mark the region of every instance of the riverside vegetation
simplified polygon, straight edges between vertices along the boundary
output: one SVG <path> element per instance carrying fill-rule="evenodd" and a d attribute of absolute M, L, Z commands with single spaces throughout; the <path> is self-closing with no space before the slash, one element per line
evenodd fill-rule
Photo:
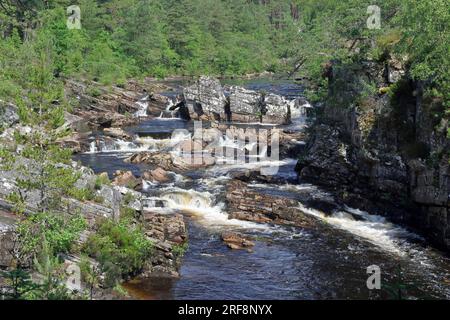
<path fill-rule="evenodd" d="M 439 176 L 426 190 L 445 194 L 448 189 L 449 137 L 448 118 L 450 114 L 449 89 L 450 14 L 446 0 L 401 1 L 323 0 L 241 1 L 237 0 L 154 0 L 80 0 L 82 29 L 68 30 L 66 9 L 73 1 L 31 1 L 8 0 L 0 2 L 0 133 L 7 132 L 11 125 L 9 110 L 13 108 L 17 117 L 13 122 L 18 124 L 11 135 L 3 136 L 0 146 L 1 172 L 6 175 L 14 171 L 14 190 L 0 196 L 18 219 L 9 264 L 2 267 L 0 284 L 7 299 L 67 299 L 93 298 L 97 288 L 115 288 L 115 295 L 122 295 L 121 281 L 142 272 L 156 253 L 155 242 L 145 235 L 145 221 L 133 205 L 133 193 L 127 190 L 119 204 L 110 204 L 103 191 L 112 189 L 108 178 L 93 175 L 71 161 L 72 149 L 60 147 L 57 141 L 73 134 L 67 117 L 82 105 L 68 88 L 72 80 L 87 83 L 88 95 L 95 98 L 104 93 L 97 88 L 125 88 L 130 78 L 142 84 L 146 77 L 161 78 L 178 75 L 195 76 L 203 74 L 222 76 L 239 76 L 264 72 L 285 73 L 305 83 L 309 100 L 325 107 L 317 109 L 318 124 L 311 132 L 308 154 L 300 156 L 298 171 L 305 179 L 338 174 L 336 179 L 325 184 L 333 188 L 357 177 L 359 191 L 347 186 L 340 191 L 343 198 L 357 202 L 367 191 L 360 185 L 381 186 L 375 196 L 386 201 L 375 205 L 385 206 L 390 195 L 401 194 L 400 198 L 409 207 L 411 200 L 425 212 L 427 222 L 414 216 L 406 218 L 425 228 L 435 242 L 445 248 L 449 246 L 448 223 L 442 223 L 444 209 L 448 218 L 448 197 L 441 203 L 408 185 L 409 172 L 362 176 L 355 172 L 364 167 L 361 163 L 383 161 L 390 164 L 377 169 L 387 170 L 399 154 L 408 161 L 417 160 L 407 168 L 417 168 L 416 180 Z M 65 260 L 74 254 L 78 257 L 83 278 L 89 287 L 87 291 L 73 292 L 65 287 Z M 325 139 L 332 139 L 335 151 L 347 148 L 357 169 L 347 170 L 341 152 L 332 156 L 335 166 L 323 160 L 328 151 L 317 150 Z M 381 29 L 367 29 L 367 5 L 379 5 L 382 11 Z M 83 205 L 72 207 L 74 201 L 114 212 L 108 217 L 87 214 Z M 170 249 L 177 256 L 182 256 L 187 247 L 184 241 Z M 382 127 L 383 119 L 374 114 L 387 110 L 392 122 Z M 399 142 L 395 150 L 386 150 L 378 146 L 380 139 L 387 144 Z M 395 127 L 398 138 L 383 139 Z M 332 135 L 333 128 L 339 131 L 339 139 Z M 89 176 L 92 184 L 79 183 Z M 397 174 L 402 176 L 400 185 L 395 183 Z M 385 158 L 374 156 L 380 149 Z M 354 133 L 356 119 L 358 132 Z"/>

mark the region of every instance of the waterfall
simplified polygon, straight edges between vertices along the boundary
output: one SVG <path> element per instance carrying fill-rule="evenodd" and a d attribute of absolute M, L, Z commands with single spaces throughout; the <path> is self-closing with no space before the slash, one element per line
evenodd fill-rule
<path fill-rule="evenodd" d="M 174 100 L 170 98 L 168 98 L 168 102 L 166 106 L 164 111 L 162 111 L 159 117 L 159 119 L 179 119 L 178 115 L 177 117 L 178 111 L 179 110 L 171 110 L 174 106 L 178 105 L 180 101 L 177 98 Z"/>
<path fill-rule="evenodd" d="M 370 214 L 361 210 L 345 207 L 345 210 L 335 212 L 328 216 L 322 212 L 311 208 L 306 207 L 300 203 L 298 208 L 303 212 L 315 216 L 335 227 L 347 231 L 364 239 L 375 245 L 393 253 L 400 255 L 404 255 L 405 253 L 402 247 L 402 239 L 420 239 L 420 237 L 412 233 L 401 227 L 389 222 L 382 216 Z"/>
<path fill-rule="evenodd" d="M 93 153 L 92 154 L 97 152 L 97 148 L 96 141 L 92 141 L 91 143 L 90 141 L 90 146 L 89 153 Z"/>
<path fill-rule="evenodd" d="M 146 117 L 148 116 L 147 111 L 148 113 L 148 108 L 149 104 L 148 100 L 149 96 L 148 95 L 136 102 L 136 103 L 139 107 L 138 112 L 137 110 L 134 114 L 135 117 Z"/>
<path fill-rule="evenodd" d="M 189 212 L 201 218 L 200 222 L 211 227 L 234 226 L 252 229 L 261 229 L 266 230 L 270 228 L 268 225 L 258 224 L 256 223 L 233 219 L 229 219 L 225 209 L 225 204 L 221 202 L 217 203 L 214 195 L 208 191 L 200 192 L 193 189 L 184 189 L 171 187 L 163 189 L 166 190 L 161 194 L 160 199 L 164 201 L 166 209 L 167 208 Z"/>
<path fill-rule="evenodd" d="M 171 111 L 170 109 L 175 105 L 177 104 L 175 103 L 174 103 L 172 99 L 169 99 L 169 103 L 167 105 L 165 109 L 167 111 Z"/>

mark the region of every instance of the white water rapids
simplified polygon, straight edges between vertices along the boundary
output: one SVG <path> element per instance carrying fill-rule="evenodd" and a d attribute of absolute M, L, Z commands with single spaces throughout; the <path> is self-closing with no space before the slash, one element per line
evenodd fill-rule
<path fill-rule="evenodd" d="M 284 160 L 272 161 L 268 160 L 259 162 L 217 165 L 205 170 L 206 177 L 200 181 L 210 190 L 216 189 L 215 193 L 207 191 L 200 191 L 192 189 L 182 189 L 177 186 L 184 180 L 182 175 L 170 173 L 173 177 L 172 182 L 166 185 L 148 181 L 144 181 L 143 189 L 148 190 L 158 187 L 161 194 L 154 199 L 164 201 L 166 209 L 182 210 L 197 214 L 205 225 L 213 226 L 228 225 L 254 229 L 267 229 L 268 226 L 236 220 L 229 220 L 226 211 L 225 203 L 216 201 L 217 193 L 223 192 L 223 188 L 218 182 L 227 180 L 229 171 L 242 170 L 255 170 L 268 166 L 272 167 L 295 166 L 296 159 L 282 159 Z M 366 212 L 350 208 L 328 215 L 322 212 L 305 206 L 299 202 L 299 209 L 305 213 L 312 215 L 326 222 L 334 227 L 347 231 L 389 252 L 402 255 L 404 249 L 399 243 L 406 239 L 415 239 L 417 236 L 377 215 L 372 215 Z M 142 137 L 136 136 L 132 142 L 116 139 L 113 144 L 107 145 L 101 141 L 98 147 L 95 142 L 91 142 L 91 148 L 90 153 L 131 153 L 145 151 L 153 151 L 170 150 L 182 142 L 190 139 L 192 135 L 180 134 L 170 139 L 155 139 L 151 137 Z M 219 138 L 219 146 L 245 149 L 252 147 L 235 141 L 225 135 Z M 287 184 L 276 187 L 281 190 L 293 191 L 311 188 L 311 192 L 327 194 L 310 185 L 291 185 Z M 251 186 L 264 188 L 268 186 L 263 184 L 255 185 Z"/>
<path fill-rule="evenodd" d="M 139 108 L 134 114 L 135 117 L 147 117 L 148 115 L 148 110 L 149 104 L 148 100 L 149 96 L 147 95 L 135 103 L 137 104 Z"/>

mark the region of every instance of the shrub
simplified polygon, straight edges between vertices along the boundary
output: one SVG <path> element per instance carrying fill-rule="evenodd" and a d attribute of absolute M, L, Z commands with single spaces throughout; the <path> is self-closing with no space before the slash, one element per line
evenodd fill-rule
<path fill-rule="evenodd" d="M 188 242 L 186 242 L 182 244 L 179 244 L 172 246 L 172 252 L 177 258 L 180 257 L 184 256 L 185 253 L 188 249 Z"/>
<path fill-rule="evenodd" d="M 111 180 L 110 182 L 109 178 L 107 174 L 101 174 L 97 176 L 95 182 L 95 188 L 96 190 L 100 190 L 103 185 L 111 185 Z"/>
<path fill-rule="evenodd" d="M 95 199 L 95 194 L 92 189 L 86 188 L 72 188 L 68 191 L 68 195 L 80 201 L 90 201 Z"/>
<path fill-rule="evenodd" d="M 83 251 L 87 254 L 100 262 L 102 269 L 107 275 L 109 285 L 113 285 L 116 280 L 121 276 L 133 275 L 144 267 L 146 261 L 150 256 L 152 252 L 152 245 L 151 241 L 147 239 L 140 226 L 141 225 L 133 224 L 132 219 L 122 218 L 118 222 L 108 219 L 103 219 L 97 222 L 97 232 L 90 236 L 84 246 Z"/>
<path fill-rule="evenodd" d="M 17 229 L 24 253 L 35 254 L 41 250 L 41 241 L 43 236 L 54 254 L 72 251 L 74 242 L 79 238 L 80 234 L 87 226 L 86 220 L 80 215 L 70 215 L 47 213 L 46 212 L 33 215 L 19 223 Z"/>

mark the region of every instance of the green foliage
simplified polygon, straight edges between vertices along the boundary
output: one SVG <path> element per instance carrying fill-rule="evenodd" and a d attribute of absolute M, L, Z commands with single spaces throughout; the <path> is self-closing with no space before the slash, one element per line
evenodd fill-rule
<path fill-rule="evenodd" d="M 93 265 L 87 256 L 83 255 L 81 258 L 79 265 L 80 270 L 82 279 L 86 284 L 89 290 L 91 301 L 93 297 L 94 290 L 100 286 L 100 281 L 101 273 L 102 273 L 100 269 L 97 265 Z"/>
<path fill-rule="evenodd" d="M 127 276 L 135 273 L 143 268 L 147 259 L 149 258 L 152 252 L 152 243 L 147 239 L 139 225 L 133 224 L 132 220 L 123 217 L 117 222 L 108 219 L 104 219 L 98 222 L 96 233 L 92 234 L 88 239 L 84 246 L 83 251 L 101 263 L 102 271 L 106 273 L 107 277 L 106 282 L 113 287 L 118 278 L 122 276 Z"/>
<path fill-rule="evenodd" d="M 4 299 L 11 299 L 15 300 L 24 299 L 31 293 L 36 290 L 40 286 L 33 282 L 29 273 L 25 270 L 21 268 L 17 268 L 7 271 L 0 271 L 0 276 L 4 279 L 5 283 L 3 287 L 2 294 Z"/>
<path fill-rule="evenodd" d="M 80 201 L 89 201 L 94 200 L 96 196 L 93 190 L 92 190 L 88 188 L 71 188 L 68 192 L 68 196 L 72 197 Z"/>
<path fill-rule="evenodd" d="M 136 210 L 127 206 L 122 205 L 120 208 L 120 213 L 121 217 L 128 219 L 132 219 L 137 218 L 136 213 L 137 213 Z"/>
<path fill-rule="evenodd" d="M 16 14 L 3 22 L 6 30 L 16 27 L 17 33 L 6 32 L 8 42 L 4 43 L 5 56 L 11 58 L 4 61 L 11 65 L 18 64 L 12 61 L 13 57 L 30 55 L 23 40 L 30 38 L 20 20 L 27 16 L 31 25 L 39 25 L 31 44 L 33 47 L 37 37 L 52 47 L 46 51 L 55 57 L 53 66 L 56 76 L 85 77 L 106 84 L 121 84 L 129 75 L 162 77 L 172 74 L 182 74 L 197 75 L 201 73 L 231 74 L 241 74 L 274 69 L 280 58 L 285 57 L 288 51 L 296 51 L 289 46 L 295 35 L 296 22 L 291 17 L 289 1 L 285 1 L 280 5 L 262 5 L 257 3 L 234 0 L 223 1 L 211 0 L 112 0 L 106 1 L 84 0 L 78 1 L 82 14 L 82 30 L 69 30 L 65 25 L 67 17 L 65 9 L 71 2 L 63 0 L 49 3 L 45 6 L 14 7 Z M 2 89 L 7 97 L 19 92 L 16 86 L 15 76 L 12 71 L 12 79 L 4 77 Z M 0 14 L 9 15 L 10 6 L 0 7 Z M 8 53 L 12 49 L 20 55 Z M 33 52 L 40 53 L 40 48 Z"/>
<path fill-rule="evenodd" d="M 25 270 L 20 267 L 7 271 L 0 271 L 0 276 L 6 281 L 2 289 L 3 298 L 7 299 L 22 300 L 67 300 L 80 298 L 77 294 L 69 291 L 64 283 L 66 276 L 63 264 L 59 260 L 54 254 L 52 249 L 44 236 L 41 236 L 41 250 L 34 255 L 33 261 L 35 270 L 37 273 L 37 279 L 32 279 L 28 270 Z"/>
<path fill-rule="evenodd" d="M 80 178 L 80 174 L 67 165 L 70 163 L 71 151 L 55 145 L 55 141 L 58 136 L 54 131 L 44 131 L 35 130 L 29 134 L 15 133 L 15 137 L 16 143 L 22 147 L 17 150 L 8 150 L 2 149 L 1 154 L 2 164 L 4 168 L 8 168 L 15 171 L 19 176 L 16 180 L 16 194 L 19 196 L 12 196 L 14 204 L 18 207 L 23 207 L 32 191 L 38 190 L 41 201 L 36 204 L 42 211 L 60 208 L 62 196 L 74 193 L 74 184 Z"/>
<path fill-rule="evenodd" d="M 32 215 L 19 223 L 17 229 L 23 252 L 32 255 L 38 254 L 42 249 L 42 240 L 44 236 L 49 248 L 55 254 L 68 252 L 72 249 L 75 242 L 79 237 L 81 232 L 86 229 L 87 225 L 85 218 L 78 214 L 76 215 L 69 215 L 46 213 L 41 213 Z"/>
<path fill-rule="evenodd" d="M 90 96 L 94 97 L 98 97 L 101 96 L 102 92 L 101 90 L 94 86 L 89 86 L 86 91 L 86 93 Z"/>
<path fill-rule="evenodd" d="M 172 247 L 172 252 L 176 257 L 180 257 L 184 256 L 185 253 L 188 249 L 188 242 L 183 242 L 185 243 L 174 245 Z"/>
<path fill-rule="evenodd" d="M 128 297 L 130 296 L 126 289 L 121 285 L 119 284 L 115 284 L 117 285 L 113 288 L 114 292 L 115 292 L 120 295 L 124 297 Z"/>
<path fill-rule="evenodd" d="M 129 205 L 131 202 L 135 201 L 135 198 L 133 194 L 129 192 L 130 193 L 127 193 L 123 196 L 122 200 L 125 205 Z"/>
<path fill-rule="evenodd" d="M 66 278 L 64 267 L 57 257 L 54 254 L 53 250 L 50 246 L 50 244 L 46 239 L 44 235 L 42 238 L 42 247 L 40 251 L 33 260 L 35 269 L 39 274 L 41 278 L 37 290 L 28 294 L 26 298 L 36 300 L 71 300 L 71 294 L 65 285 L 64 282 Z"/>
<path fill-rule="evenodd" d="M 100 190 L 103 185 L 107 185 L 107 186 L 111 185 L 111 182 L 107 174 L 101 174 L 96 177 L 95 184 L 95 188 L 96 190 Z"/>

